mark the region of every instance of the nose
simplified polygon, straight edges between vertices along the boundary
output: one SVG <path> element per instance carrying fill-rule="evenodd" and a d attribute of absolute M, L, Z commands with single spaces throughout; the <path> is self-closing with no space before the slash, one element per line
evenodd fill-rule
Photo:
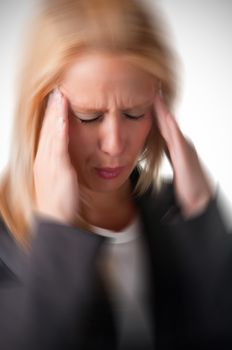
<path fill-rule="evenodd" d="M 99 146 L 101 151 L 111 156 L 117 156 L 121 155 L 124 151 L 126 146 L 126 130 L 124 125 L 123 127 L 123 122 L 121 116 L 117 114 L 112 114 L 104 117 L 104 119 L 101 124 L 101 127 L 99 139 Z"/>

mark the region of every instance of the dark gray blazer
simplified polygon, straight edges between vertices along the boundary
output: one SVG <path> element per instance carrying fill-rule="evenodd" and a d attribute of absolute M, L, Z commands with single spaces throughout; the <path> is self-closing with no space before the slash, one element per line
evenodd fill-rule
<path fill-rule="evenodd" d="M 97 260 L 105 238 L 87 231 L 50 220 L 38 218 L 30 253 L 26 255 L 18 248 L 2 221 L 0 221 L 0 350 L 53 350 L 65 349 L 91 350 L 98 349 L 116 350 L 118 337 L 110 298 L 106 291 L 97 269 Z M 225 227 L 215 196 L 210 202 L 204 212 L 189 220 L 183 220 L 176 202 L 172 184 L 167 182 L 159 194 L 150 188 L 142 197 L 135 198 L 142 220 L 149 264 L 150 287 L 147 299 L 151 309 L 155 343 L 155 349 L 161 350 L 184 349 L 232 349 L 232 237 Z M 139 172 L 134 171 L 130 179 L 135 186 Z"/>

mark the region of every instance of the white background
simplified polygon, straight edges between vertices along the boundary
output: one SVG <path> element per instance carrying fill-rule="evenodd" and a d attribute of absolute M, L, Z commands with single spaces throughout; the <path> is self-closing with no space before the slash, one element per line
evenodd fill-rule
<path fill-rule="evenodd" d="M 232 23 L 232 0 L 157 0 L 166 15 L 166 19 L 170 25 L 175 39 L 174 44 L 180 56 L 183 65 L 182 70 L 182 93 L 175 112 L 182 130 L 193 142 L 200 157 L 229 204 L 232 204 L 232 163 L 231 159 L 232 143 L 232 111 Z M 10 132 L 15 100 L 14 83 L 18 65 L 17 57 L 26 27 L 26 20 L 30 17 L 37 0 L 0 0 L 0 38 L 1 42 L 0 61 L 0 172 L 4 167 L 8 158 Z M 169 175 L 170 169 L 166 161 L 163 168 L 163 172 Z M 155 0 L 149 0 L 151 3 Z"/>

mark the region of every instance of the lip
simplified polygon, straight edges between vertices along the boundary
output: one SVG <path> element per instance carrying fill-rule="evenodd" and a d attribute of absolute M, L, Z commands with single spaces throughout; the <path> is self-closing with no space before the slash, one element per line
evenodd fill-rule
<path fill-rule="evenodd" d="M 95 168 L 95 169 L 97 173 L 101 178 L 108 179 L 113 179 L 119 176 L 125 167 L 117 167 L 113 168 L 107 167 L 105 168 Z"/>

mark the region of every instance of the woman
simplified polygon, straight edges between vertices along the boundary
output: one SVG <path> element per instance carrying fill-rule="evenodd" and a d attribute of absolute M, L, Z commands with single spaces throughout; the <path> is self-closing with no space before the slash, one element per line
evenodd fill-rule
<path fill-rule="evenodd" d="M 1 233 L 0 237 L 1 277 L 0 319 L 1 323 L 0 346 L 5 349 L 156 349 L 225 348 L 230 340 L 230 283 L 227 273 L 230 241 L 220 216 L 212 186 L 201 165 L 194 148 L 181 132 L 175 119 L 169 111 L 174 101 L 176 86 L 174 55 L 165 38 L 159 16 L 151 18 L 144 6 L 133 0 L 53 0 L 43 6 L 33 26 L 24 61 L 10 159 L 1 181 L 0 193 Z M 159 166 L 165 151 L 173 168 L 173 183 L 161 182 L 159 176 Z"/>

